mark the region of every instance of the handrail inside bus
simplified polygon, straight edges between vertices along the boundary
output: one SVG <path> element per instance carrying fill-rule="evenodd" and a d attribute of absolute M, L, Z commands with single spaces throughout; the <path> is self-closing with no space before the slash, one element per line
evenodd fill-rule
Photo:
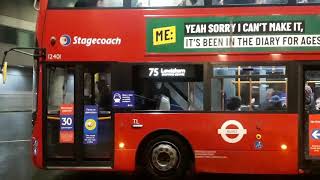
<path fill-rule="evenodd" d="M 104 116 L 102 117 L 98 117 L 98 120 L 102 121 L 105 120 L 111 120 L 111 116 Z M 50 120 L 60 120 L 60 117 L 51 116 L 47 116 L 47 119 Z"/>

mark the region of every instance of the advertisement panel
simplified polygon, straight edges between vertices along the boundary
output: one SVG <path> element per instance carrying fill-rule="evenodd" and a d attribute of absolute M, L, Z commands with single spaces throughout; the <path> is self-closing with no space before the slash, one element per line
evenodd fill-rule
<path fill-rule="evenodd" d="M 64 104 L 60 106 L 60 131 L 59 142 L 62 143 L 74 143 L 74 105 L 72 104 Z"/>
<path fill-rule="evenodd" d="M 309 118 L 309 152 L 309 156 L 312 158 L 319 158 L 320 156 L 320 115 L 310 115 Z"/>
<path fill-rule="evenodd" d="M 176 53 L 199 52 L 261 52 L 294 51 L 319 51 L 320 43 L 320 26 L 316 25 L 320 23 L 320 16 L 238 16 L 236 17 L 202 17 L 180 18 L 147 18 L 147 53 Z"/>
<path fill-rule="evenodd" d="M 84 128 L 83 136 L 84 140 L 83 143 L 86 144 L 97 144 L 98 142 L 98 106 L 94 105 L 85 105 L 84 108 Z"/>

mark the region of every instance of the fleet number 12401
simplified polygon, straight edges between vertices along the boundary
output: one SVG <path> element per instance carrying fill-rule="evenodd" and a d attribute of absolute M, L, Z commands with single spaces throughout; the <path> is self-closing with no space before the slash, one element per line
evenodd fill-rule
<path fill-rule="evenodd" d="M 48 60 L 59 60 L 63 57 L 62 56 L 61 54 L 48 54 Z"/>

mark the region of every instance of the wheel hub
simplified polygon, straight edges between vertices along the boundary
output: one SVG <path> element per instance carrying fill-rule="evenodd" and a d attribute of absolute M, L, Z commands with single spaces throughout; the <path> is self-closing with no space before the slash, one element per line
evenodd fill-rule
<path fill-rule="evenodd" d="M 174 145 L 168 144 L 162 144 L 162 143 L 155 146 L 152 152 L 152 163 L 155 168 L 160 171 L 168 171 L 176 167 L 178 167 L 177 166 L 179 159 L 179 153 L 176 149 Z"/>

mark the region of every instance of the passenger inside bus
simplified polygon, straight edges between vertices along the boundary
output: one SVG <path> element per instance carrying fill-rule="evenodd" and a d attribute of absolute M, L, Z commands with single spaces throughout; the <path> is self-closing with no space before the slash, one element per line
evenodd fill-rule
<path fill-rule="evenodd" d="M 314 104 L 314 94 L 311 87 L 307 84 L 306 83 L 304 91 L 305 93 L 305 109 L 307 112 L 311 112 L 313 110 Z"/>
<path fill-rule="evenodd" d="M 105 79 L 100 79 L 97 83 L 97 91 L 98 89 L 96 100 L 97 104 L 99 105 L 99 109 L 104 110 L 111 110 L 111 102 L 112 96 L 110 87 L 107 83 Z"/>
<path fill-rule="evenodd" d="M 244 5 L 261 4 L 283 4 L 287 3 L 288 0 L 213 0 L 212 3 L 212 5 Z"/>
<path fill-rule="evenodd" d="M 178 6 L 204 6 L 204 0 L 133 0 L 132 2 L 132 6 L 135 7 L 153 7 Z"/>
<path fill-rule="evenodd" d="M 273 95 L 270 100 L 270 104 L 267 108 L 266 110 L 276 110 L 274 111 L 280 110 L 282 109 L 282 105 L 280 99 L 281 98 L 277 95 Z"/>
<path fill-rule="evenodd" d="M 261 110 L 267 110 L 271 107 L 269 106 L 272 106 L 271 100 L 275 92 L 273 88 L 269 88 L 268 90 L 267 88 L 266 94 L 266 98 L 261 104 Z"/>
<path fill-rule="evenodd" d="M 182 2 L 178 5 L 181 6 L 204 6 L 204 0 L 182 0 Z"/>
<path fill-rule="evenodd" d="M 299 4 L 306 3 L 320 3 L 320 0 L 297 0 L 298 5 Z"/>
<path fill-rule="evenodd" d="M 240 111 L 241 103 L 241 98 L 237 96 L 233 96 L 235 97 L 231 97 L 228 101 L 226 107 L 228 111 Z"/>
<path fill-rule="evenodd" d="M 75 7 L 103 7 L 102 4 L 103 4 L 103 0 L 79 0 L 75 3 Z"/>
<path fill-rule="evenodd" d="M 90 7 L 88 8 L 97 7 L 122 7 L 123 5 L 123 1 L 115 0 L 79 0 L 75 3 L 74 7 Z"/>
<path fill-rule="evenodd" d="M 315 102 L 314 108 L 312 113 L 320 113 L 320 97 L 318 97 Z"/>

